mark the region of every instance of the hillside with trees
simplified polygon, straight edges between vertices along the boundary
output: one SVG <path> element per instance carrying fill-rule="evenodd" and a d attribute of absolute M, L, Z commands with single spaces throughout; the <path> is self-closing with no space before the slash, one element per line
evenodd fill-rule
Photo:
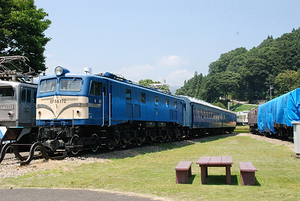
<path fill-rule="evenodd" d="M 225 100 L 225 104 L 227 99 L 233 99 L 243 101 L 247 101 L 250 103 L 255 103 L 260 100 L 268 100 L 300 87 L 300 28 L 293 29 L 291 33 L 284 34 L 280 37 L 275 39 L 269 35 L 260 45 L 249 50 L 243 47 L 237 48 L 221 55 L 217 61 L 212 62 L 209 66 L 209 70 L 208 75 L 204 76 L 195 72 L 194 77 L 184 83 L 184 86 L 176 91 L 176 95 L 186 95 L 194 97 L 213 103 L 219 103 L 220 99 Z"/>

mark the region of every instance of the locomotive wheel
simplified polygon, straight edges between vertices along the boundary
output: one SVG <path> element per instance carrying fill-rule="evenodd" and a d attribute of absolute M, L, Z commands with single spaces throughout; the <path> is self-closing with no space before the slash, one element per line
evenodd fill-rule
<path fill-rule="evenodd" d="M 121 141 L 121 146 L 124 150 L 127 146 L 127 144 L 123 141 Z"/>
<path fill-rule="evenodd" d="M 112 150 L 116 147 L 112 144 L 109 144 L 108 149 L 110 150 Z"/>
<path fill-rule="evenodd" d="M 136 140 L 136 144 L 137 146 L 141 146 L 142 144 L 142 142 L 140 138 L 137 138 Z"/>
<path fill-rule="evenodd" d="M 97 152 L 98 148 L 97 143 L 94 145 L 92 145 L 92 149 L 91 149 L 93 153 Z M 93 134 L 92 135 L 93 140 L 95 140 L 95 142 L 98 137 L 99 136 L 95 133 Z"/>
<path fill-rule="evenodd" d="M 76 134 L 71 138 L 70 143 L 70 144 L 74 143 L 74 145 L 78 145 L 79 136 Z M 78 148 L 74 148 L 71 152 L 72 155 L 74 156 L 78 154 L 80 150 Z"/>

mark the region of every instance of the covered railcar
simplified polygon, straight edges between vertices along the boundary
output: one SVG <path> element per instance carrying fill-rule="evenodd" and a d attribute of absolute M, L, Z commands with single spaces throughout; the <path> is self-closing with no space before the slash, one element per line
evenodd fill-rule
<path fill-rule="evenodd" d="M 221 134 L 225 132 L 233 132 L 236 126 L 236 113 L 221 108 L 213 105 L 204 101 L 194 98 L 186 96 L 179 96 L 182 97 L 186 105 L 184 117 L 184 126 L 190 128 L 193 133 L 198 135 L 203 135 L 207 133 L 212 134 Z"/>
<path fill-rule="evenodd" d="M 272 100 L 265 103 L 258 107 L 257 121 L 257 125 L 260 133 L 265 134 L 271 134 L 269 135 L 275 134 L 282 137 L 293 137 L 293 132 L 292 127 L 293 129 L 292 121 L 300 121 L 300 111 L 299 107 L 300 95 L 300 88 L 294 90 Z"/>
<path fill-rule="evenodd" d="M 252 109 L 252 110 L 248 112 L 248 118 L 249 132 L 254 134 L 259 133 L 257 125 L 257 116 L 258 108 L 256 108 Z"/>
<path fill-rule="evenodd" d="M 41 78 L 39 85 L 37 96 L 37 119 L 36 123 L 40 126 L 39 133 L 39 139 L 48 150 L 53 152 L 60 148 L 64 148 L 69 152 L 77 154 L 79 150 L 86 149 L 91 149 L 95 151 L 100 147 L 107 147 L 111 149 L 117 146 L 126 147 L 127 144 L 134 143 L 140 145 L 141 143 L 153 140 L 167 140 L 171 138 L 176 138 L 181 133 L 175 131 L 182 128 L 183 120 L 183 100 L 179 98 L 162 92 L 137 85 L 121 77 L 108 73 L 104 75 L 78 74 L 70 74 L 69 71 L 61 67 L 56 67 L 57 74 L 53 76 L 48 76 Z"/>

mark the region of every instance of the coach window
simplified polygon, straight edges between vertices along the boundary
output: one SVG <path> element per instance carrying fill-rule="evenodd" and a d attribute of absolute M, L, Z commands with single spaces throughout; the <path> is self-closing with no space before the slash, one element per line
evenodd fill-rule
<path fill-rule="evenodd" d="M 174 106 L 177 110 L 177 101 L 174 102 Z"/>
<path fill-rule="evenodd" d="M 141 92 L 141 101 L 142 103 L 146 103 L 146 94 L 143 92 Z"/>
<path fill-rule="evenodd" d="M 126 101 L 131 101 L 131 90 L 130 89 L 126 89 Z"/>
<path fill-rule="evenodd" d="M 169 107 L 169 99 L 166 99 L 166 107 Z"/>
<path fill-rule="evenodd" d="M 154 102 L 157 107 L 159 101 L 158 96 L 155 96 Z"/>

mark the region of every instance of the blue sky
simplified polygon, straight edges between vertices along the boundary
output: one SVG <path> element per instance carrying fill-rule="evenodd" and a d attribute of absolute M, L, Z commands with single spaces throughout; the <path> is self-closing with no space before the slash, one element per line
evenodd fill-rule
<path fill-rule="evenodd" d="M 109 72 L 121 74 L 128 79 L 137 82 L 142 79 L 150 79 L 163 82 L 164 78 L 172 88 L 183 86 L 184 82 L 194 76 L 195 71 L 207 75 L 210 63 L 215 61 L 224 53 L 240 47 L 250 49 L 257 46 L 270 35 L 277 38 L 284 34 L 300 27 L 300 0 L 294 0 L 170 0 L 50 0 L 35 0 L 35 5 L 49 14 L 48 18 L 53 22 L 45 32 L 46 36 L 52 38 L 46 46 L 45 56 L 46 56 L 47 75 L 53 74 L 53 69 L 59 65 L 66 67 L 73 73 L 83 73 L 84 68 L 92 68 L 92 73 Z"/>

